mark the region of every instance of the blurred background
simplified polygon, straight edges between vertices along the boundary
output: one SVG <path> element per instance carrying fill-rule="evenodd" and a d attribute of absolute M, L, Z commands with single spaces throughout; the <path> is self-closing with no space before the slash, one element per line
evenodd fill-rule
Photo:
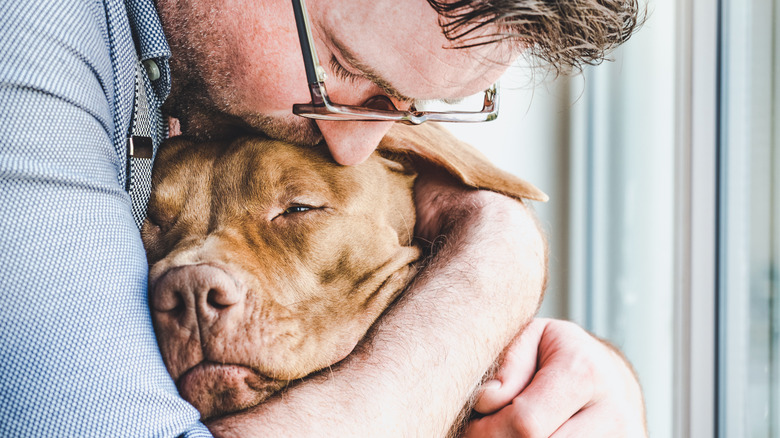
<path fill-rule="evenodd" d="M 643 28 L 612 56 L 613 62 L 586 68 L 581 76 L 554 78 L 521 62 L 501 80 L 501 115 L 495 123 L 448 126 L 459 136 L 479 148 L 498 165 L 530 181 L 550 195 L 550 202 L 534 204 L 550 238 L 550 281 L 541 315 L 572 320 L 620 347 L 636 367 L 645 393 L 650 437 L 779 437 L 780 429 L 780 175 L 780 3 L 776 0 L 651 0 L 646 3 L 651 16 Z"/>

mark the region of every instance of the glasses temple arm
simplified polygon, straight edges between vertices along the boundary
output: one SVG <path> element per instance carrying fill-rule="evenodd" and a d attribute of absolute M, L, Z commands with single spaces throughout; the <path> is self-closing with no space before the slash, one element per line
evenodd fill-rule
<path fill-rule="evenodd" d="M 292 4 L 295 16 L 296 25 L 300 43 L 307 78 L 307 82 L 311 85 L 322 81 L 316 70 L 319 65 L 314 48 L 313 41 L 306 17 L 307 14 L 304 0 L 292 0 Z"/>

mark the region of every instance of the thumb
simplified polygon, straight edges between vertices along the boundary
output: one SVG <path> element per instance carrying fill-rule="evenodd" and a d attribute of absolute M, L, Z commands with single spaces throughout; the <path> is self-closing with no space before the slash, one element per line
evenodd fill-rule
<path fill-rule="evenodd" d="M 547 321 L 542 319 L 534 319 L 526 328 L 510 345 L 505 351 L 500 361 L 499 370 L 493 378 L 482 385 L 481 392 L 474 409 L 481 414 L 491 414 L 508 405 L 522 390 L 526 388 L 533 378 L 537 369 L 538 346 Z"/>

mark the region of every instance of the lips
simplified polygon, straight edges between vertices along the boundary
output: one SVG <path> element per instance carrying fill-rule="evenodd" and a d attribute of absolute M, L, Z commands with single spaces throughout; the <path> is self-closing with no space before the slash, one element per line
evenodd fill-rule
<path fill-rule="evenodd" d="M 231 364 L 219 364 L 211 362 L 202 362 L 188 371 L 177 380 L 177 387 L 181 396 L 189 402 L 201 412 L 202 418 L 206 419 L 245 409 L 259 404 L 284 385 L 284 383 L 259 374 L 246 366 Z"/>

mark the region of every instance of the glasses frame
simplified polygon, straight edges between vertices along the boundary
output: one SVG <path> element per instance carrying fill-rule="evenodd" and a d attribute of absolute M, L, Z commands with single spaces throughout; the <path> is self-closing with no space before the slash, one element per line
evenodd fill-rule
<path fill-rule="evenodd" d="M 293 104 L 293 114 L 303 117 L 321 120 L 354 121 L 390 121 L 418 125 L 427 121 L 475 123 L 495 120 L 498 116 L 499 87 L 497 82 L 485 91 L 482 111 L 477 112 L 457 111 L 444 112 L 434 111 L 418 111 L 412 106 L 408 111 L 396 110 L 381 110 L 362 106 L 338 104 L 331 101 L 328 96 L 324 83 L 326 76 L 324 68 L 320 65 L 315 49 L 305 4 L 305 0 L 292 0 L 292 2 L 311 99 L 311 104 Z"/>

